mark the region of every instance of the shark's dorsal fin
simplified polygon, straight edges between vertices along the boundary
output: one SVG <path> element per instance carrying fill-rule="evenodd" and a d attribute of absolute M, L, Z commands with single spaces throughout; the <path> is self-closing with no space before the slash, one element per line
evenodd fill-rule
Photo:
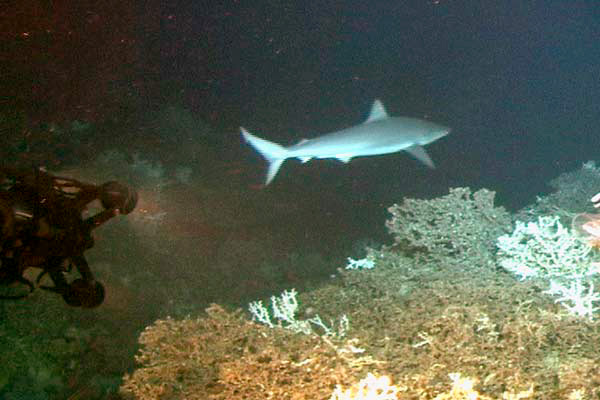
<path fill-rule="evenodd" d="M 369 116 L 365 122 L 366 123 L 368 123 L 388 118 L 388 115 L 386 111 L 382 102 L 378 99 L 376 99 L 373 104 L 370 112 Z"/>

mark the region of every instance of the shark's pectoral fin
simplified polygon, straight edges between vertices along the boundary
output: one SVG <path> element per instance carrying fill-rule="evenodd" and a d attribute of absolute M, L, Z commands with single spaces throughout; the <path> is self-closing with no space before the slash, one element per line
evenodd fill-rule
<path fill-rule="evenodd" d="M 418 145 L 414 145 L 404 149 L 414 157 L 426 165 L 430 168 L 435 168 L 435 166 L 433 162 L 423 147 Z"/>

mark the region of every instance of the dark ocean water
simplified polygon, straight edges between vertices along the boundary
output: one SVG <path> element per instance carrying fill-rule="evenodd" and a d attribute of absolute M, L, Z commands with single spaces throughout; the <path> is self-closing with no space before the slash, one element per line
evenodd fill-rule
<path fill-rule="evenodd" d="M 497 192 L 497 202 L 514 212 L 551 190 L 547 183 L 560 174 L 580 168 L 585 161 L 598 159 L 600 114 L 600 6 L 594 1 L 431 1 L 255 2 L 181 0 L 168 2 L 19 2 L 2 10 L 4 51 L 0 81 L 0 142 L 3 161 L 22 166 L 43 166 L 75 174 L 82 179 L 110 179 L 110 171 L 124 178 L 128 170 L 96 162 L 98 154 L 116 149 L 134 166 L 136 160 L 149 160 L 165 168 L 160 178 L 171 185 L 182 167 L 190 169 L 189 190 L 173 184 L 156 198 L 156 181 L 142 181 L 148 207 L 172 217 L 162 232 L 183 247 L 157 242 L 154 249 L 164 246 L 165 260 L 176 265 L 160 278 L 193 282 L 192 264 L 212 265 L 214 281 L 199 281 L 196 289 L 211 293 L 197 302 L 199 308 L 214 300 L 235 280 L 236 295 L 220 298 L 233 304 L 291 285 L 300 286 L 308 275 L 323 282 L 348 255 L 359 255 L 362 244 L 390 242 L 385 226 L 388 207 L 406 197 L 429 198 L 445 195 L 450 187 L 486 188 Z M 240 125 L 264 138 L 285 145 L 362 122 L 375 99 L 381 99 L 391 115 L 428 119 L 452 128 L 452 134 L 426 147 L 438 167 L 432 171 L 404 153 L 358 158 L 345 165 L 336 160 L 286 161 L 272 184 L 262 189 L 267 163 L 240 138 Z M 124 241 L 116 259 L 105 256 L 116 243 L 110 241 L 98 243 L 107 279 L 122 279 L 116 287 L 126 298 L 147 297 L 138 325 L 130 327 L 132 336 L 170 307 L 167 298 L 183 296 L 187 311 L 194 308 L 194 286 L 184 296 L 180 286 L 151 290 L 131 277 L 144 268 L 138 257 L 129 277 L 114 266 L 129 249 Z M 326 272 L 300 271 L 299 253 L 328 266 Z M 258 269 L 263 251 L 285 265 L 275 272 Z M 133 310 L 120 309 L 119 317 L 94 316 L 115 325 Z M 240 257 L 234 261 L 222 259 L 228 246 L 234 246 Z M 132 366 L 125 361 L 105 375 L 114 375 Z M 219 275 L 218 263 L 237 266 Z M 53 386 L 70 393 L 63 384 L 47 378 Z M 40 366 L 32 373 L 45 374 L 50 367 Z M 42 306 L 34 306 L 27 317 L 32 319 Z M 132 344 L 122 357 L 131 361 Z M 147 298 L 162 302 L 153 309 Z M 193 246 L 194 236 L 203 244 Z"/>

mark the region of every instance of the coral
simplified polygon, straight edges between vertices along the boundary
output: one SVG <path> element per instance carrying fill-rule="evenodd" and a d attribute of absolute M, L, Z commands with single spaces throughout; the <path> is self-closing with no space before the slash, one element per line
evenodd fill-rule
<path fill-rule="evenodd" d="M 140 336 L 141 351 L 135 360 L 141 365 L 133 374 L 125 377 L 121 392 L 126 398 L 145 399 L 228 399 L 303 399 L 326 398 L 338 382 L 355 381 L 354 374 L 360 373 L 362 366 L 369 367 L 372 363 L 361 358 L 361 354 L 342 350 L 350 347 L 311 335 L 295 334 L 285 329 L 271 328 L 248 321 L 240 312 L 228 312 L 214 304 L 207 311 L 206 318 L 177 320 L 170 319 L 161 320 L 146 329 Z"/>
<path fill-rule="evenodd" d="M 277 322 L 277 326 L 290 330 L 297 333 L 311 334 L 315 334 L 317 330 L 326 336 L 331 336 L 344 337 L 349 328 L 349 321 L 346 315 L 341 316 L 336 330 L 333 326 L 329 326 L 322 321 L 321 317 L 317 314 L 310 318 L 305 320 L 300 320 L 296 316 L 299 307 L 298 302 L 296 289 L 283 291 L 279 297 L 275 296 L 271 296 L 271 312 L 263 304 L 261 300 L 251 302 L 248 307 L 254 321 L 257 321 L 271 328 L 275 327 L 271 318 L 271 313 Z"/>
<path fill-rule="evenodd" d="M 587 240 L 582 240 L 572 231 L 561 224 L 558 216 L 542 216 L 535 222 L 525 223 L 517 220 L 515 229 L 512 234 L 502 236 L 497 240 L 498 252 L 498 261 L 501 267 L 519 276 L 521 280 L 534 277 L 544 280 L 546 284 L 550 283 L 550 287 L 545 293 L 557 296 L 556 302 L 560 303 L 567 309 L 569 313 L 581 317 L 593 318 L 593 312 L 598 309 L 594 303 L 600 301 L 598 293 L 594 292 L 593 276 L 600 272 L 599 255 L 597 249 L 591 247 Z"/>
<path fill-rule="evenodd" d="M 592 160 L 582 164 L 580 169 L 564 173 L 550 181 L 549 185 L 554 191 L 547 195 L 537 197 L 535 204 L 526 207 L 517 214 L 518 219 L 527 221 L 532 220 L 542 215 L 557 215 L 563 218 L 572 218 L 575 213 L 593 210 L 592 204 L 589 199 L 597 193 L 600 186 L 600 169 Z"/>
<path fill-rule="evenodd" d="M 479 260 L 489 261 L 496 238 L 507 231 L 510 225 L 510 216 L 504 208 L 494 206 L 494 199 L 495 193 L 486 189 L 482 189 L 474 193 L 468 188 L 452 188 L 447 196 L 429 200 L 405 199 L 401 205 L 396 204 L 389 208 L 392 218 L 386 222 L 386 226 L 398 245 L 409 250 L 424 250 L 430 255 L 447 259 L 451 257 L 456 262 Z"/>
<path fill-rule="evenodd" d="M 594 290 L 593 282 L 590 281 L 586 286 L 580 278 L 570 282 L 569 288 L 556 281 L 551 281 L 550 288 L 545 292 L 560 297 L 554 301 L 560 303 L 567 309 L 569 313 L 581 317 L 593 318 L 593 313 L 599 309 L 600 307 L 596 307 L 594 303 L 600 302 L 600 294 Z"/>
<path fill-rule="evenodd" d="M 502 399 L 505 392 L 513 399 L 535 387 L 535 399 L 566 399 L 573 393 L 586 393 L 587 399 L 600 395 L 600 356 L 594 348 L 600 339 L 599 322 L 569 318 L 559 314 L 560 307 L 529 281 L 516 286 L 512 277 L 490 269 L 481 269 L 477 275 L 466 269 L 437 270 L 429 267 L 413 268 L 417 264 L 393 265 L 386 258 L 408 263 L 411 259 L 399 259 L 396 253 L 383 251 L 378 267 L 371 270 L 340 271 L 338 282 L 299 296 L 305 309 L 316 309 L 330 315 L 348 314 L 352 322 L 352 339 L 338 341 L 313 335 L 298 334 L 276 327 L 272 328 L 249 321 L 242 311 L 230 312 L 213 305 L 202 318 L 158 321 L 141 334 L 138 370 L 124 379 L 122 394 L 140 400 L 165 399 L 329 399 L 337 386 L 345 393 L 369 373 L 379 377 L 388 376 L 399 389 L 398 398 L 430 400 L 442 394 L 457 394 L 447 376 L 452 372 L 460 372 L 462 377 L 472 377 L 470 386 L 460 385 L 477 393 L 480 399 Z M 414 285 L 419 290 L 404 290 L 402 285 Z"/>
<path fill-rule="evenodd" d="M 144 331 L 140 338 L 141 349 L 137 359 L 139 367 L 133 374 L 126 377 L 121 391 L 125 397 L 141 400 L 166 399 L 329 399 L 340 384 L 339 396 L 361 387 L 360 380 L 370 373 L 377 377 L 390 376 L 390 381 L 378 381 L 380 390 L 387 382 L 399 389 L 398 398 L 403 398 L 438 399 L 459 399 L 460 388 L 478 393 L 479 399 L 518 399 L 517 395 L 528 393 L 533 383 L 537 399 L 565 399 L 573 391 L 584 391 L 589 396 L 600 395 L 600 356 L 593 349 L 600 337 L 597 323 L 576 321 L 556 314 L 558 308 L 547 297 L 527 284 L 513 285 L 509 276 L 498 276 L 496 272 L 483 270 L 478 277 L 461 270 L 430 272 L 421 278 L 413 275 L 422 289 L 401 295 L 390 292 L 376 292 L 368 279 L 353 279 L 360 275 L 385 274 L 406 279 L 402 269 L 379 266 L 373 270 L 340 272 L 347 284 L 324 287 L 302 298 L 304 304 L 321 309 L 329 305 L 328 313 L 350 310 L 354 338 L 342 342 L 313 335 L 297 334 L 285 329 L 267 327 L 247 320 L 242 311 L 229 312 L 217 306 L 210 307 L 203 318 L 158 321 Z M 447 379 L 450 372 L 461 372 L 461 378 L 453 379 L 454 385 Z"/>
<path fill-rule="evenodd" d="M 375 263 L 372 257 L 367 257 L 360 259 L 355 259 L 348 257 L 347 260 L 347 264 L 345 268 L 347 270 L 371 269 L 375 268 Z"/>
<path fill-rule="evenodd" d="M 402 399 L 400 392 L 405 391 L 407 387 L 400 387 L 391 384 L 391 379 L 387 376 L 378 377 L 370 373 L 365 378 L 345 391 L 338 385 L 330 400 L 395 400 Z M 493 400 L 493 398 L 480 393 L 474 388 L 478 380 L 467 377 L 463 377 L 460 373 L 450 373 L 449 376 L 452 382 L 452 386 L 449 391 L 437 395 L 433 400 Z M 502 395 L 502 400 L 513 400 L 530 399 L 534 394 L 534 389 L 532 384 L 528 389 L 515 393 L 505 391 Z"/>
<path fill-rule="evenodd" d="M 444 200 L 415 201 L 421 213 L 408 213 L 405 222 L 419 224 L 421 220 L 417 215 L 458 212 L 472 222 L 463 225 L 447 216 L 437 216 L 418 226 L 434 239 L 418 247 L 408 239 L 398 236 L 397 245 L 368 252 L 378 267 L 372 269 L 346 270 L 342 266 L 328 283 L 298 296 L 299 309 L 289 293 L 276 301 L 278 307 L 287 309 L 294 319 L 305 320 L 315 315 L 315 309 L 327 316 L 347 314 L 352 323 L 351 337 L 339 338 L 300 333 L 278 327 L 272 311 L 263 306 L 259 314 L 264 320 L 268 314 L 272 327 L 249 321 L 242 310 L 230 312 L 218 306 L 211 306 L 204 317 L 162 320 L 147 328 L 141 336 L 137 370 L 125 377 L 121 392 L 125 397 L 139 400 L 162 399 L 359 399 L 375 386 L 376 394 L 389 398 L 430 400 L 499 399 L 587 399 L 600 397 L 600 355 L 596 350 L 600 337 L 600 321 L 565 316 L 560 305 L 552 301 L 534 279 L 515 285 L 515 279 L 497 268 L 470 268 L 482 259 L 494 266 L 493 251 L 497 235 L 486 230 L 502 231 L 507 215 L 487 214 L 495 211 L 488 191 L 472 194 L 466 189 L 455 190 Z M 461 268 L 440 268 L 441 261 L 460 263 Z M 479 249 L 472 252 L 467 248 L 468 239 Z M 585 296 L 593 291 L 572 288 Z M 362 380 L 369 372 L 373 377 L 368 381 Z M 405 216 L 398 207 L 398 219 Z M 427 252 L 432 256 L 414 257 Z M 279 303 L 284 300 L 290 303 L 285 307 Z M 391 225 L 400 233 L 402 227 Z"/>
<path fill-rule="evenodd" d="M 394 400 L 398 399 L 398 393 L 401 389 L 396 386 L 391 384 L 391 379 L 387 376 L 378 377 L 371 373 L 368 373 L 366 378 L 363 379 L 349 389 L 343 390 L 342 386 L 338 385 L 329 400 Z"/>
<path fill-rule="evenodd" d="M 518 275 L 523 279 L 533 276 L 574 278 L 589 275 L 598 272 L 593 262 L 595 258 L 591 247 L 586 242 L 581 240 L 570 230 L 562 225 L 557 216 L 544 216 L 538 218 L 537 222 L 524 223 L 518 220 L 512 234 L 503 235 L 497 239 L 498 253 L 498 261 L 503 268 Z"/>
<path fill-rule="evenodd" d="M 462 377 L 460 373 L 450 373 L 449 376 L 452 381 L 452 387 L 450 391 L 436 396 L 434 400 L 492 400 L 492 398 L 481 394 L 476 390 L 474 388 L 476 382 L 473 378 Z M 516 400 L 533 398 L 532 397 L 534 393 L 533 384 L 528 389 L 518 393 L 504 392 L 502 396 L 502 400 Z"/>

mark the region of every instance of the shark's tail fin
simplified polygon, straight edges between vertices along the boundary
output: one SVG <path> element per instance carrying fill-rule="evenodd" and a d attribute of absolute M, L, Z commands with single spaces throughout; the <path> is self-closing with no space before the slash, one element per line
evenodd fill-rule
<path fill-rule="evenodd" d="M 265 185 L 268 185 L 274 178 L 282 164 L 288 156 L 288 151 L 282 146 L 272 142 L 265 140 L 253 135 L 243 128 L 240 128 L 244 139 L 258 151 L 269 163 L 268 172 Z"/>

